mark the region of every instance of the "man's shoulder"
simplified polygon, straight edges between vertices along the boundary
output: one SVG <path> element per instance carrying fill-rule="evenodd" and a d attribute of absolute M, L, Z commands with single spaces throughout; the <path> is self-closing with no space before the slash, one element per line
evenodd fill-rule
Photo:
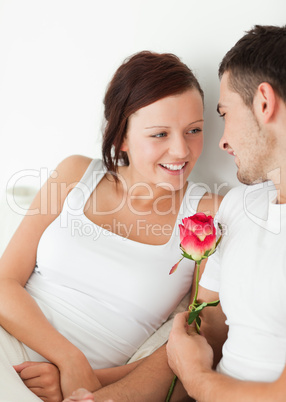
<path fill-rule="evenodd" d="M 274 184 L 270 181 L 265 182 L 252 185 L 246 185 L 242 184 L 233 188 L 227 193 L 222 202 L 220 207 L 220 211 L 229 211 L 233 212 L 235 211 L 242 210 L 246 207 L 256 208 L 255 206 L 268 204 L 270 198 L 275 198 L 276 191 Z"/>

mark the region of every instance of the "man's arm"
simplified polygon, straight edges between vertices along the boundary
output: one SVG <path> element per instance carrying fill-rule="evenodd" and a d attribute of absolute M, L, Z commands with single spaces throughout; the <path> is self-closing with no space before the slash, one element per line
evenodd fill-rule
<path fill-rule="evenodd" d="M 94 393 L 95 401 L 98 402 L 103 402 L 109 399 L 122 402 L 164 402 L 173 379 L 174 375 L 168 364 L 166 351 L 166 347 L 162 346 L 150 356 L 142 360 L 136 367 L 136 368 L 120 380 L 99 390 Z M 172 402 L 176 402 L 192 401 L 192 399 L 188 396 L 181 383 L 178 381 L 172 398 Z"/>
<path fill-rule="evenodd" d="M 187 313 L 181 313 L 176 316 L 167 347 L 168 356 L 170 365 L 179 378 L 190 395 L 201 402 L 241 402 L 266 402 L 274 401 L 279 402 L 285 401 L 286 389 L 286 367 L 278 380 L 271 383 L 267 383 L 240 381 L 218 373 L 212 370 L 213 360 L 213 352 L 211 347 L 203 336 L 197 334 L 195 328 L 187 326 Z"/>

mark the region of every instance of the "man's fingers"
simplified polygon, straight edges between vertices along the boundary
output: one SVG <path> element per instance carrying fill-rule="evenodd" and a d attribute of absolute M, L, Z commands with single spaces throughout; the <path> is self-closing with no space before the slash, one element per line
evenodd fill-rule
<path fill-rule="evenodd" d="M 68 400 L 75 401 L 94 401 L 94 397 L 92 393 L 83 388 L 81 388 L 77 390 L 68 398 Z"/>
<path fill-rule="evenodd" d="M 188 333 L 189 334 L 196 333 L 195 325 L 194 321 L 190 326 L 188 323 L 189 311 L 184 311 L 186 312 L 179 313 L 175 316 L 173 324 L 173 330 L 183 331 Z"/>
<path fill-rule="evenodd" d="M 182 313 L 179 313 L 175 316 L 172 328 L 172 330 L 171 334 L 174 335 L 174 333 L 182 334 L 183 333 L 190 335 L 197 335 L 197 331 L 196 329 L 195 322 L 194 322 L 189 325 L 188 323 L 189 311 L 186 311 Z"/>
<path fill-rule="evenodd" d="M 173 330 L 181 330 L 186 328 L 186 326 L 188 318 L 188 311 L 187 311 L 180 313 L 176 314 L 176 315 L 174 318 L 173 326 Z"/>

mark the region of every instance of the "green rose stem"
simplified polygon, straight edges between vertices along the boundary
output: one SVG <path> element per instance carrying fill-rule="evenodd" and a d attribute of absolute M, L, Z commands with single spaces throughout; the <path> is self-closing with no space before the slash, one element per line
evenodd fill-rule
<path fill-rule="evenodd" d="M 179 225 L 180 229 L 180 238 L 181 240 L 180 247 L 182 251 L 182 257 L 172 268 L 169 274 L 173 274 L 177 269 L 179 264 L 184 257 L 195 261 L 197 269 L 196 272 L 195 294 L 192 302 L 189 306 L 188 324 L 190 325 L 195 319 L 196 323 L 196 329 L 199 334 L 200 331 L 201 320 L 199 316 L 200 312 L 207 306 L 216 306 L 219 304 L 219 300 L 207 303 L 205 302 L 198 304 L 197 300 L 198 292 L 199 279 L 200 265 L 202 260 L 207 258 L 214 253 L 222 238 L 222 234 L 217 241 L 215 241 L 216 230 L 213 226 L 213 218 L 202 213 L 197 213 L 191 217 L 183 219 L 183 225 Z M 176 384 L 177 377 L 175 374 L 165 402 L 169 402 Z M 208 248 L 203 255 L 197 251 L 203 252 L 202 251 L 205 247 L 198 249 L 196 243 L 198 240 L 202 242 L 202 244 Z M 211 227 L 213 228 L 210 234 L 206 234 L 202 239 L 200 236 L 205 229 Z M 222 233 L 222 225 L 218 223 L 219 228 Z M 208 241 L 204 240 L 208 237 Z M 196 240 L 194 243 L 194 237 Z"/>
<path fill-rule="evenodd" d="M 189 311 L 190 311 L 188 319 L 188 324 L 190 325 L 195 319 L 196 321 L 196 329 L 199 334 L 200 332 L 200 328 L 201 320 L 199 316 L 200 313 L 205 307 L 210 306 L 215 306 L 219 304 L 219 300 L 212 302 L 207 303 L 205 302 L 198 304 L 197 301 L 198 290 L 199 278 L 200 266 L 202 259 L 196 262 L 197 271 L 196 269 L 196 283 L 195 294 L 192 302 L 189 306 Z M 173 378 L 172 382 L 167 395 L 166 402 L 169 402 L 173 393 L 178 377 L 175 375 Z"/>
<path fill-rule="evenodd" d="M 197 268 L 196 273 L 196 283 L 195 294 L 191 305 L 189 305 L 189 310 L 190 312 L 193 311 L 194 307 L 197 303 L 198 287 L 199 279 L 199 275 L 201 260 L 196 263 Z M 167 395 L 166 402 L 169 402 L 174 390 L 178 377 L 175 375 L 173 378 L 172 382 Z M 191 323 L 190 320 L 190 316 L 189 314 L 188 323 L 190 325 L 192 323 L 195 317 L 191 319 Z M 196 328 L 199 334 L 199 327 L 200 326 L 196 325 Z"/>
<path fill-rule="evenodd" d="M 202 260 L 201 260 L 196 263 L 197 268 L 196 275 L 196 284 L 195 293 L 192 304 L 189 306 L 189 310 L 191 313 L 196 306 L 197 308 L 197 301 L 198 289 L 199 279 L 200 265 Z M 188 324 L 190 325 L 193 321 L 195 317 L 194 318 L 190 320 L 190 313 L 188 320 Z M 197 331 L 199 334 L 199 326 L 197 326 Z"/>

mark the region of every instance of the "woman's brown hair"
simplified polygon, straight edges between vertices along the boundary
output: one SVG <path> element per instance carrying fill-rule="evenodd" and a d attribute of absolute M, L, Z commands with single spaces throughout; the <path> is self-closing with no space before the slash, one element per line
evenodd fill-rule
<path fill-rule="evenodd" d="M 102 153 L 103 161 L 107 171 L 116 174 L 119 163 L 128 166 L 129 162 L 127 153 L 120 150 L 123 141 L 126 135 L 128 118 L 139 109 L 165 97 L 182 93 L 189 89 L 197 89 L 203 98 L 203 92 L 197 80 L 190 69 L 176 56 L 168 53 L 162 54 L 146 51 L 142 51 L 125 60 L 115 73 L 107 89 L 104 100 L 106 125 L 103 136 Z"/>

